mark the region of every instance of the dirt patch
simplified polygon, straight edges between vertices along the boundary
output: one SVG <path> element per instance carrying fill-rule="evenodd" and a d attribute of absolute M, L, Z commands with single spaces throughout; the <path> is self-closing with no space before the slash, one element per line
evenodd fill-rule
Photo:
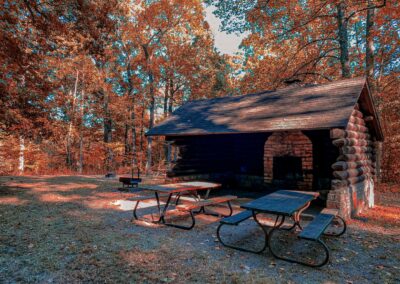
<path fill-rule="evenodd" d="M 240 283 L 244 282 L 259 283 L 395 283 L 400 281 L 400 208 L 392 193 L 377 193 L 379 203 L 377 207 L 364 213 L 357 219 L 349 223 L 348 233 L 339 239 L 325 239 L 332 250 L 332 257 L 329 264 L 318 270 L 276 260 L 267 251 L 259 255 L 235 251 L 221 246 L 215 236 L 219 218 L 200 216 L 194 230 L 188 231 L 141 222 L 130 223 L 132 211 L 122 209 L 115 203 L 135 194 L 115 191 L 118 186 L 117 182 L 93 176 L 80 177 L 64 176 L 43 176 L 38 177 L 0 177 L 0 268 L 1 282 L 7 283 L 24 282 L 56 282 L 68 283 L 97 282 L 198 283 Z M 238 226 L 239 232 L 254 235 L 254 243 L 259 242 L 257 228 L 251 222 Z M 154 206 L 147 206 L 141 213 L 143 217 L 155 210 Z M 236 203 L 235 211 L 240 207 Z"/>

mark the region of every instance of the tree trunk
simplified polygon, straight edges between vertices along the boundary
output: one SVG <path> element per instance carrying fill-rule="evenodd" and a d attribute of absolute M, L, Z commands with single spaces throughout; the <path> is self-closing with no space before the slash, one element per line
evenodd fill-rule
<path fill-rule="evenodd" d="M 337 11 L 338 31 L 340 51 L 340 59 L 342 75 L 343 78 L 349 78 L 350 76 L 350 64 L 349 60 L 348 41 L 348 32 L 347 28 L 348 24 L 348 20 L 346 19 L 345 14 L 346 5 L 344 2 L 340 2 L 337 6 Z"/>
<path fill-rule="evenodd" d="M 170 89 L 170 80 L 168 75 L 167 78 L 165 81 L 165 85 L 164 102 L 164 110 L 163 108 L 164 114 L 164 118 L 166 118 L 168 116 L 169 112 L 168 104 Z M 165 144 L 164 145 L 164 152 L 165 160 L 167 163 L 168 157 L 169 145 Z"/>
<path fill-rule="evenodd" d="M 149 82 L 149 94 L 150 100 L 149 111 L 150 115 L 149 120 L 149 130 L 153 128 L 154 123 L 155 113 L 155 100 L 154 79 L 154 75 L 151 69 L 150 63 L 151 59 L 147 45 L 142 45 L 143 50 L 144 52 L 146 63 L 147 74 Z M 147 159 L 145 169 L 146 173 L 150 173 L 151 172 L 152 160 L 152 137 L 148 136 L 147 155 Z"/>
<path fill-rule="evenodd" d="M 19 151 L 19 165 L 18 170 L 19 168 L 19 173 L 21 176 L 24 172 L 25 164 L 25 155 L 24 157 L 25 151 L 25 140 L 23 136 L 21 134 L 19 137 L 19 146 L 20 144 Z"/>
<path fill-rule="evenodd" d="M 128 123 L 125 123 L 124 126 L 124 159 L 125 160 L 124 163 L 128 160 L 128 158 L 130 151 L 130 146 L 131 146 L 129 142 L 129 133 L 130 127 Z"/>
<path fill-rule="evenodd" d="M 169 83 L 170 85 L 169 89 L 170 89 L 169 101 L 169 105 L 168 112 L 171 113 L 172 113 L 173 109 L 174 91 L 174 83 L 172 78 L 171 78 Z"/>
<path fill-rule="evenodd" d="M 140 167 L 144 166 L 143 165 L 144 149 L 144 125 L 145 109 L 144 101 L 143 103 L 141 113 L 141 124 L 140 133 Z"/>
<path fill-rule="evenodd" d="M 366 29 L 366 76 L 370 79 L 369 83 L 372 88 L 372 81 L 374 74 L 374 39 L 373 34 L 374 18 L 375 8 L 371 8 L 367 10 Z M 371 7 L 372 5 L 371 0 L 368 0 L 368 6 Z"/>
<path fill-rule="evenodd" d="M 83 149 L 83 130 L 80 131 L 79 146 L 79 159 L 78 170 L 79 174 L 82 174 L 83 170 L 83 162 L 84 158 Z"/>
<path fill-rule="evenodd" d="M 154 117 L 155 105 L 154 88 L 153 84 L 154 80 L 153 75 L 150 71 L 149 75 L 150 87 L 150 103 L 149 110 L 150 114 L 149 121 L 149 130 L 153 128 L 154 124 Z M 146 168 L 146 173 L 150 173 L 151 172 L 152 160 L 152 137 L 150 136 L 148 137 L 147 152 L 147 160 L 145 170 Z"/>
<path fill-rule="evenodd" d="M 166 79 L 166 80 L 164 96 L 164 105 L 163 109 L 164 117 L 167 117 L 168 115 L 168 108 L 169 92 L 169 78 Z"/>
<path fill-rule="evenodd" d="M 80 116 L 79 138 L 79 156 L 78 171 L 81 175 L 83 171 L 83 162 L 84 158 L 83 147 L 83 128 L 84 124 L 85 108 L 85 95 L 83 87 L 82 86 L 81 97 Z"/>
<path fill-rule="evenodd" d="M 132 101 L 131 118 L 131 122 L 132 140 L 131 144 L 132 156 L 132 160 L 131 164 L 132 170 L 136 167 L 139 173 L 139 168 L 137 158 L 137 150 L 136 143 L 137 137 L 136 128 L 135 109 L 135 105 L 136 101 L 133 92 L 133 87 L 132 87 L 130 92 L 132 96 Z"/>
<path fill-rule="evenodd" d="M 72 135 L 73 125 L 75 114 L 75 106 L 77 94 L 77 90 L 79 78 L 79 72 L 77 69 L 76 73 L 76 77 L 74 86 L 74 90 L 72 96 L 72 103 L 70 117 L 69 125 L 67 135 L 66 156 L 67 154 L 66 161 L 67 167 L 72 170 L 72 163 L 73 165 L 72 156 Z"/>
<path fill-rule="evenodd" d="M 112 141 L 112 121 L 111 114 L 109 108 L 109 98 L 108 94 L 103 93 L 104 103 L 103 108 L 104 114 L 104 123 L 103 121 L 104 129 L 104 135 L 103 140 L 106 146 L 106 153 L 105 168 L 107 173 L 114 173 L 114 165 L 113 167 L 114 161 L 113 152 L 110 146 L 109 145 Z"/>
<path fill-rule="evenodd" d="M 133 171 L 135 167 L 136 167 L 139 172 L 139 167 L 137 163 L 137 152 L 136 141 L 137 137 L 136 128 L 136 124 L 135 103 L 136 103 L 134 91 L 134 85 L 132 81 L 132 78 L 131 65 L 129 61 L 127 65 L 128 87 L 129 85 L 128 93 L 128 97 L 130 100 L 131 104 L 129 117 L 130 121 L 130 124 L 128 129 L 126 129 L 126 136 L 125 147 L 129 150 L 126 152 L 127 156 L 129 152 L 132 152 L 131 165 L 132 171 Z M 129 127 L 132 133 L 132 136 L 130 144 L 129 144 L 128 140 L 129 136 Z"/>

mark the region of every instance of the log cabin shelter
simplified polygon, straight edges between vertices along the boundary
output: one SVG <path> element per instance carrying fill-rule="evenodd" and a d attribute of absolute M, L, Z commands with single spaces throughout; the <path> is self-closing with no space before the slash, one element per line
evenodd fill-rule
<path fill-rule="evenodd" d="M 354 78 L 316 85 L 293 85 L 274 91 L 267 91 L 251 94 L 190 101 L 186 103 L 161 122 L 147 132 L 147 136 L 164 136 L 166 142 L 169 146 L 167 178 L 174 181 L 183 180 L 207 180 L 220 182 L 230 189 L 245 188 L 249 190 L 267 191 L 274 188 L 288 188 L 300 190 L 319 191 L 324 205 L 328 207 L 339 208 L 342 216 L 347 217 L 357 214 L 365 208 L 373 206 L 373 188 L 376 164 L 376 154 L 379 143 L 384 139 L 379 119 L 366 78 Z"/>

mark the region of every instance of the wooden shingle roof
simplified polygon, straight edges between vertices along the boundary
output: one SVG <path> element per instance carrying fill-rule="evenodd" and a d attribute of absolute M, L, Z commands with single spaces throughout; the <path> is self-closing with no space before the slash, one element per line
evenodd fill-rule
<path fill-rule="evenodd" d="M 365 78 L 354 78 L 318 85 L 289 87 L 275 91 L 267 91 L 249 95 L 190 101 L 179 108 L 169 117 L 147 132 L 151 136 L 157 135 L 170 136 L 240 133 L 264 132 L 290 130 L 302 130 L 344 128 L 347 124 L 353 109 L 363 92 L 369 92 Z M 371 99 L 369 93 L 366 99 Z"/>

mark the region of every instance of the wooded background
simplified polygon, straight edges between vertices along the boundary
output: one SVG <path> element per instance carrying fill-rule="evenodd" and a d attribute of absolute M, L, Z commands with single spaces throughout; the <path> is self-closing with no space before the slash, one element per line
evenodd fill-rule
<path fill-rule="evenodd" d="M 144 137 L 146 131 L 188 100 L 235 95 L 285 87 L 284 80 L 295 79 L 307 83 L 322 83 L 350 77 L 367 76 L 381 116 L 385 137 L 383 146 L 382 181 L 400 181 L 400 26 L 400 4 L 394 0 L 336 1 L 208 0 L 86 1 L 82 0 L 24 1 L 0 1 L 0 174 L 53 174 L 68 173 L 103 174 L 108 172 L 129 173 L 131 168 L 149 172 L 162 172 L 165 168 L 165 148 L 162 140 Z M 205 20 L 205 8 L 208 4 L 215 6 L 215 13 L 222 21 L 222 30 L 232 33 L 247 33 L 237 55 L 221 54 L 215 47 L 209 24 Z"/>

